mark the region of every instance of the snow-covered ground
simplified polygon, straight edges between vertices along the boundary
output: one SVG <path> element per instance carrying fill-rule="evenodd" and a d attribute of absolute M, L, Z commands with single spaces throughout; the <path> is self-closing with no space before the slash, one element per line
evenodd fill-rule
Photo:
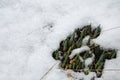
<path fill-rule="evenodd" d="M 51 55 L 52 51 L 56 50 L 59 46 L 60 41 L 66 38 L 69 34 L 73 32 L 75 28 L 82 27 L 82 25 L 90 24 L 90 23 L 94 26 L 101 24 L 102 30 L 102 32 L 100 36 L 95 40 L 94 41 L 99 44 L 105 48 L 115 48 L 119 50 L 120 50 L 120 0 L 0 0 L 0 80 L 40 80 L 49 69 L 54 65 L 56 66 L 52 68 L 52 70 L 41 80 L 74 80 L 70 78 L 67 78 L 66 73 L 68 72 L 65 72 L 58 67 L 59 63 L 53 59 Z M 114 59 L 106 61 L 106 63 L 103 75 L 101 79 L 95 79 L 98 80 L 119 80 L 120 78 L 120 51 L 118 51 L 118 54 L 116 59 Z M 77 74 L 74 76 L 80 77 L 84 76 L 82 73 L 81 74 Z M 106 70 L 108 69 L 113 69 L 110 71 Z M 88 75 L 86 80 L 88 80 L 89 76 Z M 90 75 L 94 75 L 92 72 Z"/>

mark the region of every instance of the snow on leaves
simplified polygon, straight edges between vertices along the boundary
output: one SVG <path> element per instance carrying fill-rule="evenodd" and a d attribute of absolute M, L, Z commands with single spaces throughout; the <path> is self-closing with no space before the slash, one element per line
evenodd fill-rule
<path fill-rule="evenodd" d="M 83 26 L 83 28 L 79 29 L 81 28 L 75 29 L 75 31 L 64 40 L 60 42 L 60 45 L 59 49 L 55 50 L 52 55 L 55 60 L 59 60 L 61 61 L 60 66 L 65 70 L 70 69 L 76 72 L 84 72 L 85 75 L 88 75 L 90 71 L 91 72 L 95 72 L 97 76 L 97 77 L 101 77 L 104 67 L 105 61 L 106 59 L 110 60 L 108 59 L 116 58 L 116 53 L 117 53 L 115 49 L 104 49 L 97 44 L 92 41 L 92 39 L 93 39 L 97 38 L 100 34 L 101 33 L 101 29 L 100 26 L 96 27 L 97 28 L 92 29 L 91 25 L 85 25 L 87 26 Z M 86 46 L 90 49 L 88 49 L 81 50 L 75 51 L 75 49 L 81 48 L 80 49 L 84 47 L 82 46 Z M 87 39 L 84 38 L 88 37 L 87 38 Z M 73 50 L 74 52 L 74 53 L 73 55 Z M 84 41 L 85 40 L 87 41 Z M 84 43 L 85 42 L 87 43 Z M 89 62 L 90 61 L 92 62 Z"/>

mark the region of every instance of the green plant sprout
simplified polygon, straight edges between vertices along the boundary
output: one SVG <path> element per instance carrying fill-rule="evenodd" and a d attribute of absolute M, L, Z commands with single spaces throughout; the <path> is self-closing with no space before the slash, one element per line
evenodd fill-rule
<path fill-rule="evenodd" d="M 84 72 L 85 75 L 88 75 L 90 71 L 91 72 L 95 72 L 97 76 L 97 77 L 101 77 L 104 67 L 105 61 L 107 59 L 109 60 L 113 58 L 116 58 L 116 53 L 118 52 L 114 49 L 104 49 L 97 44 L 93 42 L 92 43 L 92 39 L 93 39 L 97 38 L 100 34 L 101 33 L 101 29 L 100 26 L 96 27 L 97 28 L 92 29 L 91 25 L 85 25 L 87 26 L 83 26 L 83 28 L 79 29 L 81 28 L 75 29 L 76 30 L 72 33 L 74 34 L 69 35 L 66 39 L 60 42 L 60 46 L 59 49 L 55 50 L 52 54 L 53 58 L 56 60 L 60 60 L 61 62 L 60 64 L 62 68 L 66 70 L 69 69 L 70 69 L 77 72 L 82 72 L 80 71 Z M 87 45 L 90 49 L 90 50 L 82 52 L 77 54 L 72 58 L 68 57 L 71 55 L 72 51 L 73 50 L 77 48 L 81 48 L 83 40 L 86 36 L 90 36 L 90 37 L 87 42 L 86 47 Z M 91 58 L 94 54 L 94 59 L 91 64 L 88 65 L 88 69 L 86 71 L 85 68 L 85 61 L 87 58 Z M 79 57 L 82 57 L 83 61 L 81 61 Z"/>

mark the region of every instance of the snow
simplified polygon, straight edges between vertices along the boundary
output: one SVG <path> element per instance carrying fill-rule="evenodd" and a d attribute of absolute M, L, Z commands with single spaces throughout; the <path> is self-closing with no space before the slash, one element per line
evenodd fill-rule
<path fill-rule="evenodd" d="M 105 69 L 109 68 L 113 69 L 115 68 L 119 69 L 120 67 L 120 56 L 119 52 L 120 48 L 119 43 L 120 45 L 120 36 L 119 38 L 120 32 L 120 14 L 120 0 L 0 0 L 0 80 L 40 80 L 40 79 L 54 64 L 59 63 L 53 59 L 51 55 L 54 50 L 56 50 L 59 46 L 60 41 L 66 38 L 69 34 L 73 32 L 75 28 L 82 27 L 83 25 L 90 24 L 90 22 L 94 28 L 97 25 L 101 24 L 102 30 L 102 32 L 100 36 L 96 39 L 93 41 L 99 44 L 105 48 L 114 48 L 118 49 L 118 54 L 116 59 L 106 61 Z M 58 68 L 59 64 L 58 64 L 49 72 L 47 76 L 45 76 L 44 80 L 73 80 L 71 79 L 67 78 L 65 73 L 62 69 Z M 117 71 L 104 71 L 102 78 L 105 80 L 119 80 L 120 78 L 119 73 L 120 75 L 120 71 L 119 70 Z M 74 72 L 74 76 L 75 76 L 79 75 L 84 76 L 81 72 L 81 74 L 75 74 Z M 85 77 L 87 78 L 85 80 L 89 79 L 89 77 Z M 89 76 L 94 74 L 91 73 Z"/>
<path fill-rule="evenodd" d="M 71 60 L 75 55 L 80 53 L 84 51 L 88 51 L 90 48 L 87 46 L 82 46 L 79 48 L 73 49 L 72 52 L 69 57 L 70 57 Z"/>
<path fill-rule="evenodd" d="M 90 58 L 87 58 L 85 61 L 85 67 L 89 67 L 87 66 L 89 65 L 93 62 L 94 58 L 94 56 Z"/>
<path fill-rule="evenodd" d="M 85 45 L 86 45 L 90 37 L 91 36 L 87 36 L 83 39 L 82 44 Z"/>

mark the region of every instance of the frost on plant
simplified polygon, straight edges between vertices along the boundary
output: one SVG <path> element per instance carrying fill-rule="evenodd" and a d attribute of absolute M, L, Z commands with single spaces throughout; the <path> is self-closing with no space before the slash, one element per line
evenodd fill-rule
<path fill-rule="evenodd" d="M 60 42 L 60 46 L 59 49 L 55 50 L 52 55 L 55 60 L 59 60 L 61 61 L 60 66 L 65 70 L 70 69 L 77 72 L 84 72 L 85 75 L 88 75 L 90 71 L 91 72 L 95 72 L 97 76 L 97 77 L 101 77 L 103 69 L 104 69 L 105 60 L 108 59 L 108 60 L 114 58 L 116 58 L 116 50 L 114 49 L 104 49 L 99 45 L 93 42 L 92 39 L 93 39 L 97 38 L 100 34 L 101 33 L 101 29 L 100 26 L 96 27 L 97 28 L 92 29 L 91 25 L 87 25 L 82 28 L 75 29 L 75 31 L 64 40 Z M 90 49 L 86 49 L 84 50 L 79 52 L 78 50 L 73 56 L 71 56 L 72 54 L 73 49 L 75 52 L 75 49 L 82 48 L 84 46 L 86 46 Z M 88 64 L 86 64 L 87 59 L 89 63 L 89 61 L 90 57 L 92 60 L 92 62 Z M 83 43 L 85 39 L 88 35 L 89 36 L 86 42 L 87 43 Z"/>

